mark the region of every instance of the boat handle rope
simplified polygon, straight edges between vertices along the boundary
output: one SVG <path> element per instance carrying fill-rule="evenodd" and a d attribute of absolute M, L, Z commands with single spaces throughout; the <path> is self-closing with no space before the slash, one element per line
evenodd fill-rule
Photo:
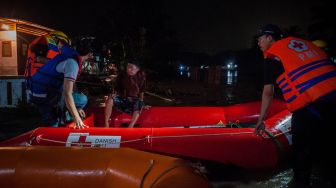
<path fill-rule="evenodd" d="M 142 141 L 146 140 L 149 143 L 151 143 L 151 139 L 170 138 L 179 138 L 194 137 L 211 136 L 215 136 L 234 135 L 249 134 L 253 134 L 255 135 L 254 131 L 252 131 L 250 132 L 228 133 L 222 133 L 204 134 L 184 135 L 178 135 L 158 136 L 152 136 L 148 135 L 143 137 L 143 138 L 129 140 L 121 141 L 118 143 L 117 144 L 129 143 Z M 34 137 L 29 141 L 26 144 L 26 146 L 31 146 L 34 140 L 40 140 L 48 142 L 63 144 L 68 144 L 80 146 L 92 146 L 92 143 L 75 143 L 50 139 L 44 138 L 42 138 L 42 134 L 38 136 Z M 270 136 L 269 134 L 268 137 L 261 137 L 264 139 L 273 139 L 288 133 L 292 131 L 285 131 L 287 132 L 283 132 Z M 93 147 L 99 147 L 99 145 L 106 145 L 104 144 L 94 144 Z"/>

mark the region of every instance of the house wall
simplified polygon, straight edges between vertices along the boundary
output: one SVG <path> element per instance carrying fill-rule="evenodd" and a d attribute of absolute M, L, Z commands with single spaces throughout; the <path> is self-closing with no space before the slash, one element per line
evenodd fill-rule
<path fill-rule="evenodd" d="M 23 33 L 17 32 L 17 57 L 18 75 L 24 75 L 26 64 L 27 57 L 29 44 L 37 37 L 35 36 Z"/>
<path fill-rule="evenodd" d="M 17 54 L 17 39 L 16 41 L 17 36 L 16 31 L 0 31 L 0 76 L 14 76 L 18 75 L 18 70 L 17 61 L 18 63 Z M 11 47 L 10 56 L 6 58 L 6 54 L 4 54 L 4 49 L 3 48 L 6 42 L 8 45 L 8 41 Z"/>

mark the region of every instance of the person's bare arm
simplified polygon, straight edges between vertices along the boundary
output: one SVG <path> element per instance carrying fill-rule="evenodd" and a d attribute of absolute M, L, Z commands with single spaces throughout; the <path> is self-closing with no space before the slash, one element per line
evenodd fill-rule
<path fill-rule="evenodd" d="M 267 114 L 269 107 L 273 99 L 274 93 L 274 85 L 270 84 L 266 84 L 268 85 L 264 85 L 262 96 L 262 102 L 261 107 L 260 114 L 255 130 L 256 133 L 260 130 L 264 128 L 262 123 Z"/>
<path fill-rule="evenodd" d="M 64 79 L 64 92 L 63 92 L 65 100 L 66 105 L 69 111 L 73 118 L 74 126 L 74 128 L 78 128 L 79 129 L 88 127 L 83 123 L 83 122 L 76 108 L 73 97 L 72 95 L 74 82 L 68 79 Z"/>

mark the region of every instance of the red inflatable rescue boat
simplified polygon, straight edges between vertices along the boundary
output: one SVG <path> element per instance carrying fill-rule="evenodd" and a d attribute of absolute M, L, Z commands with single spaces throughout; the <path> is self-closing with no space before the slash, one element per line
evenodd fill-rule
<path fill-rule="evenodd" d="M 291 115 L 283 102 L 275 100 L 270 108 L 269 114 L 265 121 L 266 130 L 260 135 L 255 134 L 253 126 L 258 120 L 261 102 L 256 102 L 220 107 L 152 107 L 148 110 L 143 110 L 136 128 L 124 128 L 122 127 L 130 121 L 131 116 L 116 111 L 114 112 L 110 123 L 113 127 L 107 128 L 103 128 L 104 120 L 104 108 L 91 109 L 85 122 L 90 128 L 78 130 L 67 127 L 53 128 L 39 128 L 1 143 L 0 146 L 24 146 L 28 145 L 57 146 L 64 146 L 68 147 L 72 146 L 95 147 L 113 148 L 126 147 L 185 158 L 212 161 L 227 164 L 231 164 L 246 168 L 271 168 L 276 166 L 282 157 L 289 151 L 291 143 L 290 123 Z"/>

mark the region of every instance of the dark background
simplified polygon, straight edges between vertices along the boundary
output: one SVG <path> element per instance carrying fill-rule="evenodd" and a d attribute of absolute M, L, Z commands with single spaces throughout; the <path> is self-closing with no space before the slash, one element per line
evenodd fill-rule
<path fill-rule="evenodd" d="M 90 1 L 6 1 L 1 3 L 0 12 L 0 16 L 5 17 L 21 19 L 34 22 L 64 31 L 72 36 L 80 34 L 101 34 L 100 29 L 111 30 L 122 29 L 140 26 L 151 28 L 155 27 L 172 31 L 185 51 L 214 53 L 221 50 L 237 50 L 251 47 L 251 39 L 256 31 L 262 24 L 269 23 L 277 24 L 283 28 L 294 27 L 298 27 L 304 32 L 315 23 L 320 22 L 327 22 L 328 16 L 331 22 L 333 18 L 332 5 L 324 1 L 293 1 L 289 0 L 275 1 L 271 2 L 266 0 L 249 1 L 239 0 L 232 1 L 212 0 L 208 1 L 204 0 L 192 1 L 170 1 L 166 0 L 160 1 L 149 0 L 145 1 L 132 0 L 124 1 L 120 0 L 104 1 L 100 0 Z M 328 24 L 335 26 L 335 23 Z"/>
<path fill-rule="evenodd" d="M 140 56 L 147 62 L 146 66 L 154 72 L 163 71 L 168 73 L 161 75 L 169 77 L 169 71 L 179 62 L 189 65 L 214 64 L 221 64 L 223 59 L 233 59 L 238 63 L 240 70 L 249 72 L 252 67 L 259 71 L 259 63 L 262 58 L 256 44 L 254 36 L 260 26 L 267 23 L 278 24 L 286 33 L 311 40 L 320 39 L 327 41 L 330 53 L 335 55 L 336 29 L 336 24 L 333 13 L 333 7 L 329 1 L 295 1 L 291 0 L 273 1 L 262 0 L 252 1 L 237 0 L 233 1 L 213 0 L 183 1 L 161 0 L 148 0 L 144 1 L 136 0 L 117 0 L 105 1 L 101 0 L 89 1 L 13 1 L 1 2 L 0 15 L 2 17 L 22 19 L 63 31 L 71 37 L 92 36 L 96 37 L 98 51 L 109 47 L 114 55 L 119 61 L 124 54 L 126 59 L 133 56 Z"/>

